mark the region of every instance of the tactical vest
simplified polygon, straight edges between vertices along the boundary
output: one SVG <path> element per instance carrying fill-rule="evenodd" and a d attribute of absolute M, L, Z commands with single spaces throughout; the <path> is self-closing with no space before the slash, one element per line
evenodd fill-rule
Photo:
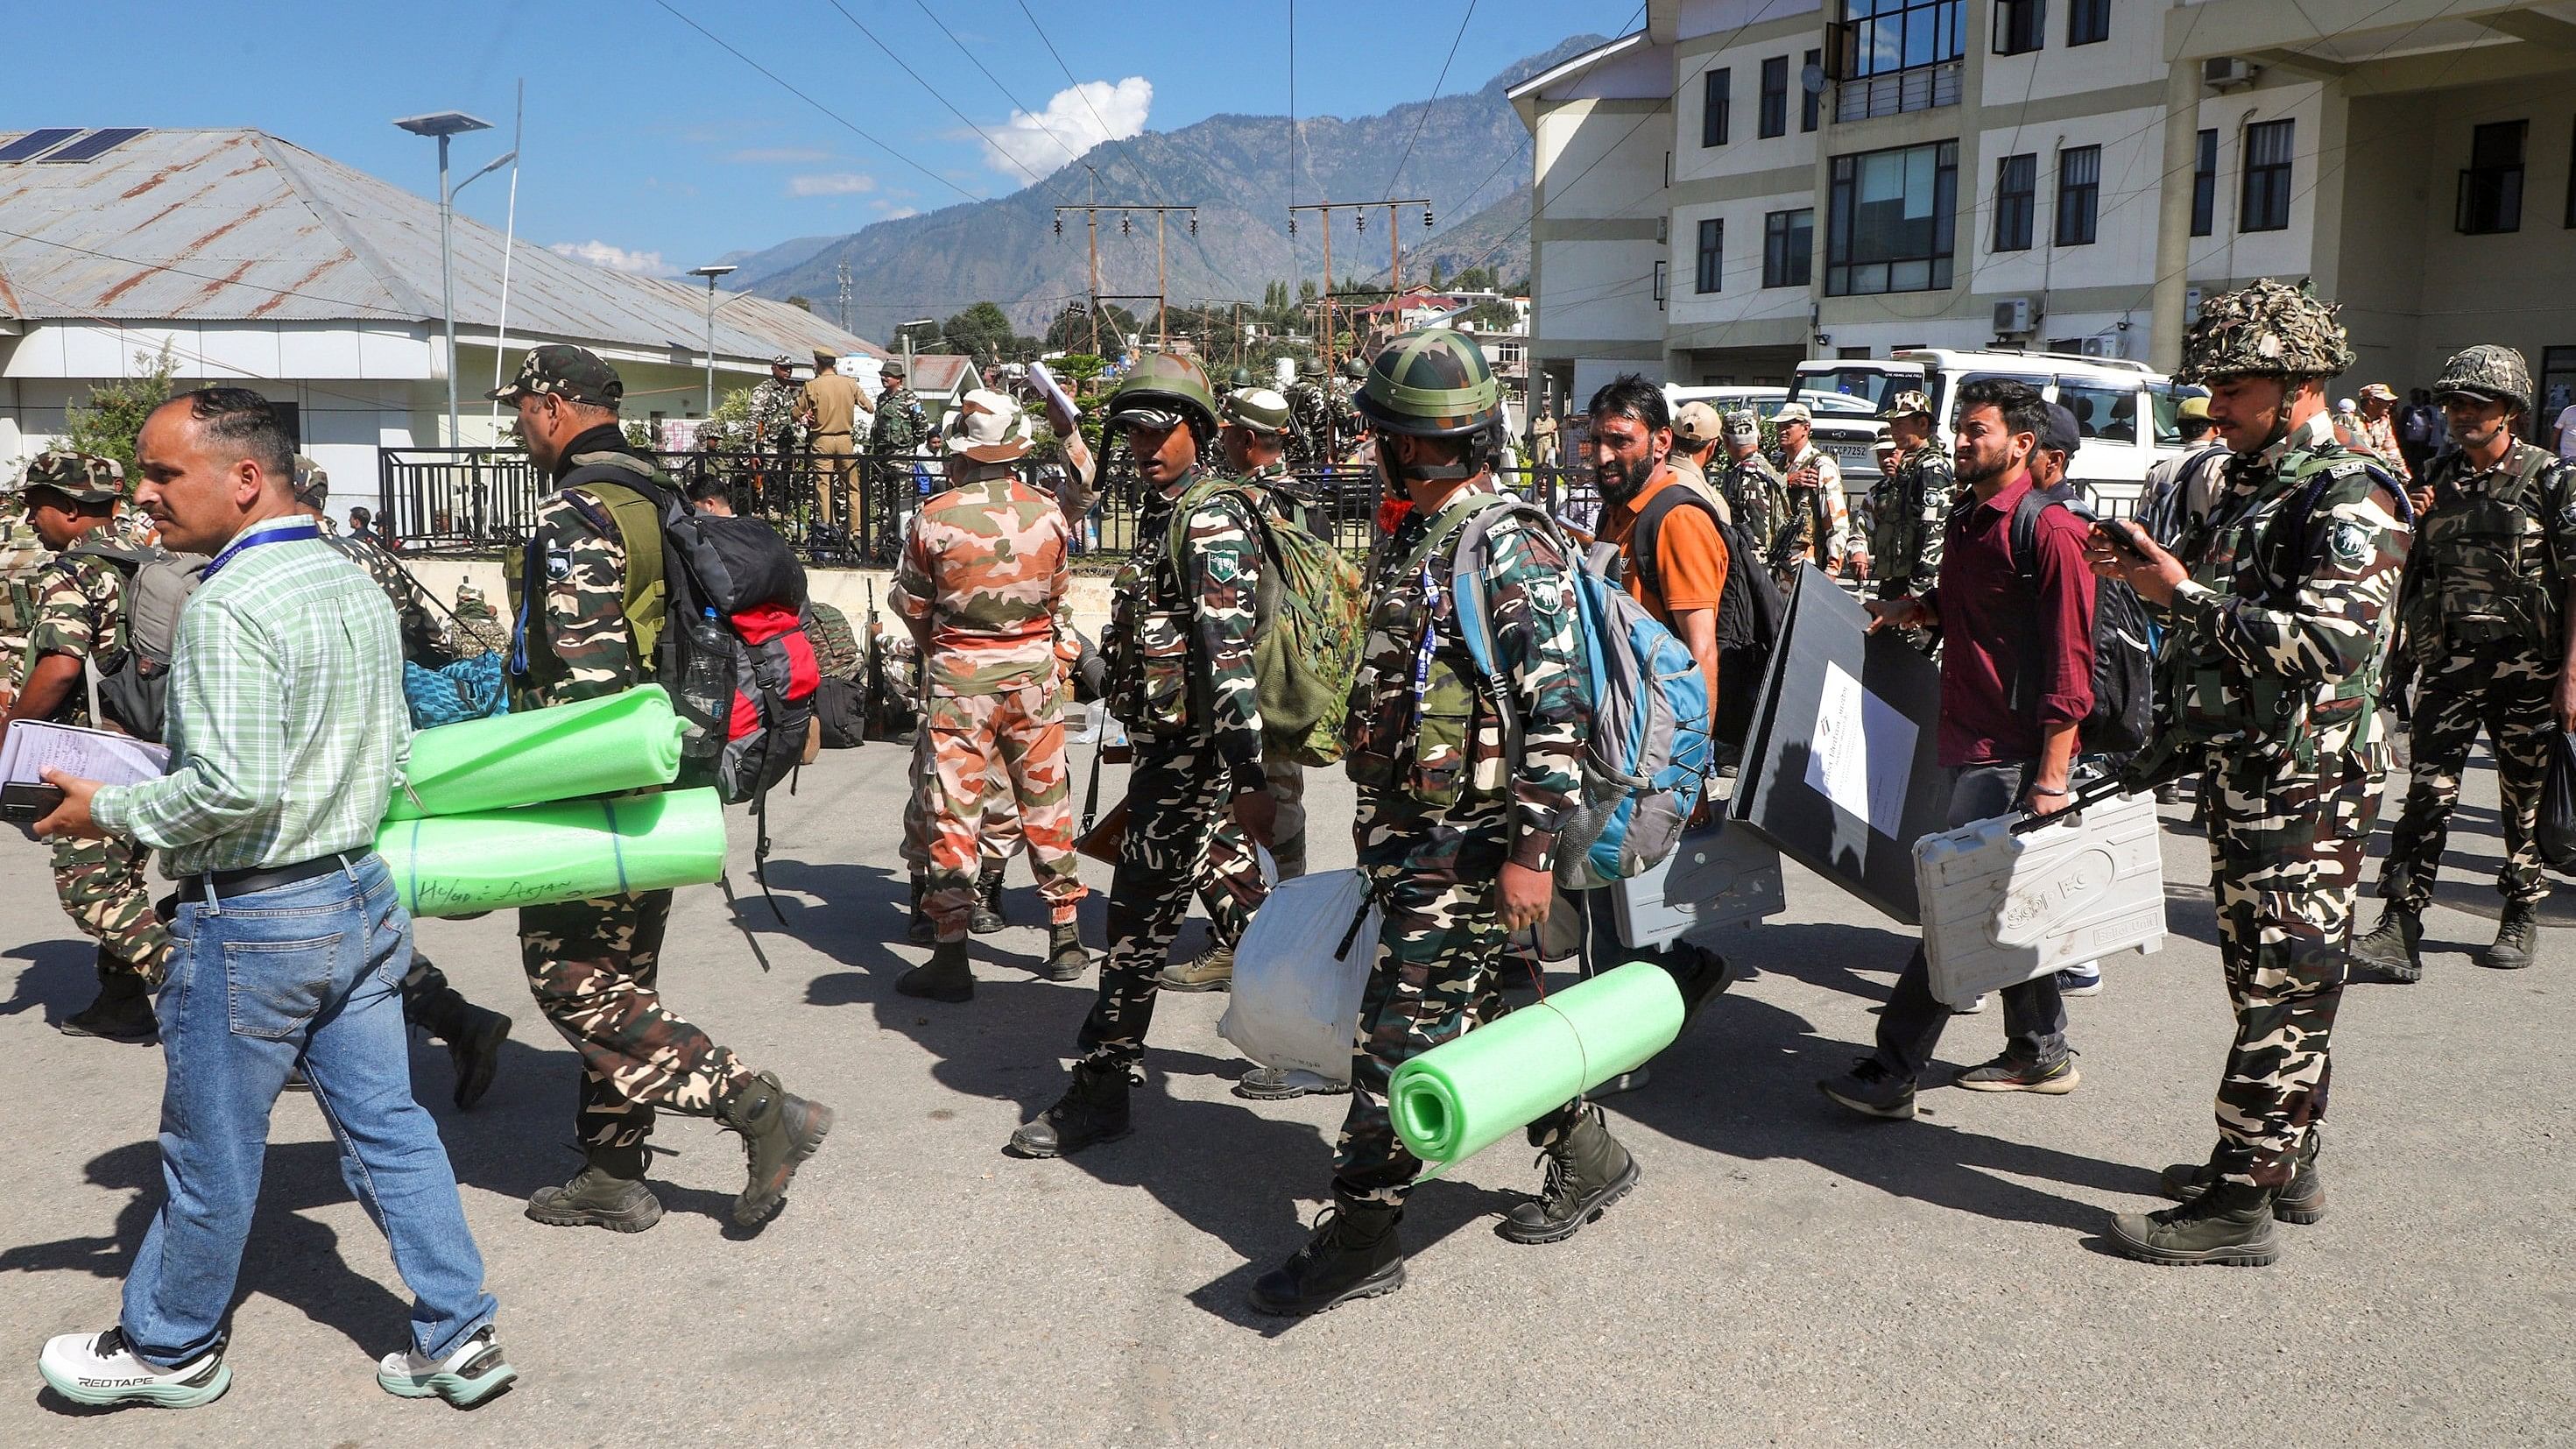
<path fill-rule="evenodd" d="M 1505 505 L 1509 500 L 1498 497 L 1456 508 L 1378 579 L 1359 673 L 1354 680 L 1347 723 L 1346 773 L 1364 790 L 1396 790 L 1425 805 L 1441 809 L 1507 794 L 1500 768 L 1480 768 L 1481 721 L 1499 719 L 1498 709 L 1486 696 L 1480 672 L 1455 621 L 1455 601 L 1448 596 L 1450 546 L 1465 522 L 1485 508 Z"/>
<path fill-rule="evenodd" d="M 2562 603 L 2552 580 L 2563 576 L 2565 562 L 2552 557 L 2540 479 L 2558 462 L 2547 451 L 2517 442 L 2501 468 L 2474 481 L 2475 492 L 2455 485 L 2466 468 L 2464 455 L 2454 450 L 2437 461 L 2427 482 L 2436 490 L 2435 510 L 2421 523 L 2410 563 L 2405 618 L 2412 655 L 2428 665 L 2452 654 L 2490 653 L 2502 650 L 2540 652 L 2554 665 L 2559 649 Z"/>
<path fill-rule="evenodd" d="M 650 680 L 656 672 L 658 644 L 667 618 L 667 595 L 660 506 L 636 486 L 671 487 L 660 475 L 613 462 L 583 462 L 585 458 L 622 455 L 584 455 L 556 488 L 579 487 L 593 496 L 599 507 L 569 500 L 598 529 L 617 539 L 626 554 L 621 601 L 639 681 Z M 525 549 L 505 550 L 502 561 L 507 595 L 517 607 L 517 656 L 511 670 L 539 692 L 562 680 L 565 670 L 553 648 L 549 622 L 540 596 L 548 584 L 540 541 L 532 535 Z"/>
<path fill-rule="evenodd" d="M 2317 764 L 2320 738 L 2341 733 L 2348 740 L 2368 739 L 2396 610 L 2381 617 L 2371 661 L 2324 690 L 2268 670 L 2251 674 L 2195 630 L 2168 629 L 2156 669 L 2156 736 L 2143 756 L 2170 757 L 2222 746 L 2240 758 L 2281 760 L 2306 769 Z M 2325 455 L 2294 449 L 2280 457 L 2270 486 L 2244 499 L 2224 490 L 2208 516 L 2188 523 L 2179 552 L 2194 582 L 2219 594 L 2267 606 L 2286 605 L 2314 572 L 2323 546 L 2317 525 L 2357 478 L 2363 498 L 2374 484 L 2397 491 L 2394 483 L 2363 459 L 2341 451 Z"/>
<path fill-rule="evenodd" d="M 1188 518 L 1207 498 L 1227 490 L 1267 492 L 1259 486 L 1203 470 L 1192 477 L 1161 521 L 1138 520 L 1136 548 L 1112 579 L 1112 615 L 1101 642 L 1110 711 L 1133 732 L 1149 735 L 1186 735 L 1215 719 L 1207 668 L 1193 669 L 1197 612 L 1180 555 Z"/>

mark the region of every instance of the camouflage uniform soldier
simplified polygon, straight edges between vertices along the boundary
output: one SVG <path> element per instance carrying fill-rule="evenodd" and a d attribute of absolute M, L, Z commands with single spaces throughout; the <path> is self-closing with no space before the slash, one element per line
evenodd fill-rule
<path fill-rule="evenodd" d="M 1474 342 L 1437 327 L 1401 335 L 1380 352 L 1360 403 L 1387 487 L 1404 489 L 1413 502 L 1380 575 L 1360 671 L 1353 687 L 1348 770 L 1361 789 L 1354 839 L 1384 917 L 1357 1027 L 1352 1098 L 1335 1151 L 1334 1207 L 1302 1249 L 1256 1282 L 1250 1303 L 1262 1312 L 1299 1316 L 1396 1289 L 1404 1282 L 1398 1223 L 1420 1164 L 1400 1143 L 1388 1115 L 1387 1086 L 1397 1067 L 1468 1029 L 1471 1007 L 1490 990 L 1508 935 L 1546 916 L 1559 826 L 1575 792 L 1586 719 L 1569 547 L 1541 513 L 1502 496 L 1490 471 L 1504 444 L 1499 388 Z M 1543 1194 L 1514 1208 L 1499 1230 L 1509 1240 L 1535 1244 L 1567 1238 L 1635 1183 L 1636 1164 L 1606 1130 L 1598 1109 L 1575 1099 L 1530 1123 L 1527 1136 L 1549 1161 Z M 1474 661 L 1446 587 L 1461 530 L 1482 527 L 1491 561 L 1481 576 L 1498 680 L 1490 683 Z"/>
<path fill-rule="evenodd" d="M 2523 356 L 2507 347 L 2480 344 L 2451 357 L 2433 391 L 2448 413 L 2450 448 L 2430 463 L 2415 500 L 2430 505 L 2419 519 L 2399 614 L 2417 678 L 2410 747 L 2411 784 L 2382 869 L 2380 891 L 2388 902 L 2378 925 L 2353 946 L 2357 969 L 2369 979 L 2411 983 L 2421 976 L 2420 936 L 2471 746 L 2483 726 L 2496 759 L 2507 860 L 2497 882 L 2506 910 L 2483 964 L 2506 970 L 2529 966 L 2536 946 L 2538 905 L 2550 890 L 2534 837 L 2554 732 L 2576 726 L 2576 673 L 2568 668 L 2566 619 L 2576 586 L 2576 467 L 2514 436 L 2514 421 L 2530 412 L 2531 382 Z"/>
<path fill-rule="evenodd" d="M 1789 506 L 1785 484 L 1778 470 L 1761 451 L 1759 417 L 1747 408 L 1727 412 L 1722 419 L 1721 442 L 1726 461 L 1713 483 L 1729 504 L 1735 524 L 1752 540 L 1766 550 L 1771 549 L 1786 520 Z"/>
<path fill-rule="evenodd" d="M 459 582 L 454 610 L 457 627 L 453 635 L 454 648 L 460 657 L 475 657 L 489 653 L 508 653 L 510 645 L 510 630 L 493 609 L 482 590 L 473 585 Z"/>
<path fill-rule="evenodd" d="M 1056 501 L 1020 482 L 1012 466 L 1031 444 L 1024 416 L 1008 397 L 981 389 L 966 395 L 957 451 L 969 479 L 926 502 L 915 518 L 896 575 L 890 604 L 911 625 L 929 679 L 915 782 L 929 834 L 928 907 L 938 942 L 931 960 L 897 980 L 901 993 L 945 1001 L 971 1000 L 974 981 L 964 952 L 972 910 L 978 902 L 978 836 L 996 770 L 1008 778 L 1003 808 L 1019 825 L 1052 915 L 1047 979 L 1075 980 L 1088 963 L 1076 920 L 1083 889 L 1072 847 L 1073 825 L 1061 703 L 1075 646 L 1068 609 L 1070 531 Z"/>
<path fill-rule="evenodd" d="M 1204 373 L 1187 357 L 1148 351 L 1111 397 L 1106 426 L 1124 430 L 1146 492 L 1136 527 L 1139 547 L 1114 582 L 1111 620 L 1104 639 L 1110 709 L 1125 723 L 1136 751 L 1126 796 L 1129 811 L 1109 903 L 1110 950 L 1102 965 L 1099 997 L 1080 1033 L 1081 1057 L 1064 1097 L 1012 1136 L 1010 1149 L 1023 1156 L 1053 1157 L 1128 1133 L 1130 1075 L 1140 1060 L 1163 963 L 1203 868 L 1226 880 L 1243 881 L 1243 836 L 1219 828 L 1228 811 L 1254 839 L 1268 840 L 1274 811 L 1263 766 L 1262 726 L 1252 664 L 1255 596 L 1264 559 L 1247 492 L 1201 465 L 1219 422 Z M 1262 897 L 1256 874 L 1218 930 L 1229 945 Z"/>
<path fill-rule="evenodd" d="M 415 577 L 371 535 L 342 532 L 327 514 L 328 475 L 308 457 L 298 454 L 293 458 L 294 474 L 290 489 L 296 501 L 320 528 L 323 541 L 366 573 L 391 602 L 400 623 L 406 660 L 426 667 L 435 667 L 456 655 L 444 619 L 433 612 L 437 607 Z"/>
<path fill-rule="evenodd" d="M 868 495 L 876 537 L 893 545 L 897 515 L 917 505 L 909 455 L 921 447 L 929 431 L 924 411 L 908 385 L 905 367 L 900 360 L 889 360 L 882 368 L 884 384 L 876 405 L 868 443 L 873 481 Z"/>
<path fill-rule="evenodd" d="M 1832 573 L 1838 573 L 1853 542 L 1843 482 L 1836 459 L 1813 444 L 1810 438 L 1812 417 L 1805 405 L 1793 403 L 1782 408 L 1773 418 L 1779 434 L 1787 506 L 1774 563 L 1784 568 L 1783 584 L 1795 577 L 1801 564 L 1812 562 Z"/>
<path fill-rule="evenodd" d="M 114 547 L 106 532 L 123 487 L 122 469 L 110 458 L 55 449 L 33 459 L 23 481 L 23 507 L 28 526 L 53 556 L 25 582 L 26 628 L 5 721 L 31 720 L 93 726 L 85 674 L 92 659 L 114 663 L 125 651 L 124 573 L 101 549 Z M 167 932 L 153 910 L 146 874 L 149 851 L 127 838 L 82 839 L 65 836 L 53 841 L 53 871 L 59 901 L 74 923 L 97 943 L 95 967 L 100 990 L 94 1003 L 60 1023 L 64 1033 L 140 1044 L 157 1039 L 151 994 L 165 974 L 168 946 Z"/>
<path fill-rule="evenodd" d="M 577 1128 L 588 1162 L 569 1185 L 539 1189 L 526 1214 L 541 1223 L 641 1231 L 660 1219 L 661 1205 L 644 1182 L 645 1145 L 658 1107 L 711 1118 L 743 1136 L 750 1177 L 731 1214 L 742 1227 L 764 1223 L 779 1206 L 796 1167 L 818 1147 L 833 1121 L 830 1109 L 786 1093 L 774 1073 L 756 1072 L 662 1003 L 656 970 L 673 893 L 663 890 L 521 909 L 522 960 L 539 1006 L 584 1059 Z M 514 616 L 520 617 L 513 708 L 564 704 L 613 694 L 653 679 L 654 660 L 625 611 L 630 584 L 641 597 L 654 581 L 631 579 L 622 526 L 648 523 L 654 504 L 678 493 L 671 481 L 626 442 L 616 420 L 624 384 L 604 362 L 580 347 L 552 343 L 531 350 L 514 380 L 490 396 L 515 407 L 532 463 L 552 476 L 557 488 L 537 506 L 530 543 L 512 583 Z"/>
<path fill-rule="evenodd" d="M 1951 460 L 1938 439 L 1930 399 L 1921 391 L 1904 391 L 1892 397 L 1885 416 L 1900 459 L 1872 490 L 1873 514 L 1868 557 L 1880 600 L 1928 596 L 1937 582 L 1946 528 L 1956 484 Z"/>
<path fill-rule="evenodd" d="M 1305 471 L 1331 462 L 1326 437 L 1332 402 L 1326 390 L 1324 369 L 1319 359 L 1308 357 L 1297 362 L 1297 379 L 1284 393 L 1292 418 L 1286 457 L 1291 469 Z"/>
<path fill-rule="evenodd" d="M 2334 309 L 2303 289 L 2265 281 L 2208 302 L 2187 338 L 2181 379 L 2212 387 L 2211 414 L 2234 452 L 2210 514 L 2187 525 L 2177 557 L 2132 522 L 2098 526 L 2091 555 L 2095 573 L 2127 582 L 2170 620 L 2158 667 L 2156 735 L 2122 773 L 2131 790 L 2203 771 L 2222 961 L 2237 1030 L 2217 1097 L 2218 1143 L 2207 1163 L 2169 1167 L 2163 1186 L 2183 1207 L 2115 1217 L 2108 1237 L 2119 1252 L 2154 1263 L 2264 1265 L 2276 1257 L 2271 1221 L 2314 1222 L 2325 1210 L 2318 1154 L 2330 1080 L 2329 1038 L 2346 975 L 2355 888 L 2387 754 L 2376 706 L 2409 533 L 2406 499 L 2374 462 L 2337 446 L 2322 388 L 2353 356 Z M 2134 554 L 2110 545 L 2124 535 Z"/>
<path fill-rule="evenodd" d="M 12 480 L 8 493 L 0 493 L 0 710 L 5 710 L 14 689 L 34 605 L 31 587 L 34 577 L 53 556 L 28 520 L 26 500 L 18 491 L 19 480 Z"/>
<path fill-rule="evenodd" d="M 772 357 L 769 378 L 755 389 L 749 401 L 748 418 L 763 511 L 783 516 L 791 497 L 792 462 L 799 440 L 798 414 L 804 398 L 803 387 L 792 379 L 793 360 L 784 353 Z"/>

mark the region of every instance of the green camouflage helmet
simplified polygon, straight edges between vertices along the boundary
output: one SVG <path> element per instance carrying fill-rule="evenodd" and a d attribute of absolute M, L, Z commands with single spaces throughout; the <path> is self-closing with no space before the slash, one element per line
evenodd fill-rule
<path fill-rule="evenodd" d="M 1296 368 L 1297 374 L 1302 378 L 1319 378 L 1323 376 L 1323 365 L 1319 359 L 1310 356 L 1299 359 Z"/>
<path fill-rule="evenodd" d="M 1500 388 L 1477 344 L 1446 327 L 1429 327 L 1402 334 L 1379 353 L 1354 404 L 1372 427 L 1388 432 L 1421 436 L 1454 436 L 1477 432 L 1502 421 Z"/>
<path fill-rule="evenodd" d="M 1368 376 L 1367 365 L 1358 356 L 1354 355 L 1344 359 L 1343 370 L 1346 376 L 1355 381 L 1362 381 Z"/>
<path fill-rule="evenodd" d="M 1239 366 L 1231 373 L 1228 386 L 1239 389 L 1253 386 L 1255 381 L 1252 371 L 1247 367 Z"/>
<path fill-rule="evenodd" d="M 1224 424 L 1262 435 L 1277 435 L 1286 431 L 1290 421 L 1290 408 L 1285 398 L 1274 389 L 1246 386 L 1233 392 L 1224 404 Z"/>
<path fill-rule="evenodd" d="M 79 503 L 106 503 L 116 501 L 123 494 L 123 472 L 120 464 L 109 457 L 56 448 L 37 455 L 28 465 L 21 486 L 26 489 L 46 488 Z"/>
<path fill-rule="evenodd" d="M 2341 374 L 2355 361 L 2346 330 L 2338 320 L 2339 306 L 2320 301 L 2306 282 L 2295 287 L 2265 278 L 2237 291 L 2205 300 L 2199 318 L 2184 338 L 2183 365 L 2174 376 L 2177 382 L 2208 384 L 2264 375 L 2286 379 L 2328 378 Z"/>
<path fill-rule="evenodd" d="M 2449 358 L 2432 390 L 2437 401 L 2455 393 L 2500 401 L 2526 416 L 2531 412 L 2532 384 L 2526 359 L 2515 348 L 2493 344 L 2477 344 L 2464 349 Z"/>
<path fill-rule="evenodd" d="M 1145 350 L 1110 396 L 1106 422 L 1115 427 L 1125 415 L 1169 414 L 1197 420 L 1201 434 L 1212 433 L 1219 425 L 1219 413 L 1207 376 L 1197 362 L 1178 354 Z"/>

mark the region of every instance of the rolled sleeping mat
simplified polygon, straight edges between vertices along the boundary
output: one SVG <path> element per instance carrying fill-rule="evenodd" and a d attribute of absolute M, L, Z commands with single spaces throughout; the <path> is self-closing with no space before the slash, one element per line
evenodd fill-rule
<path fill-rule="evenodd" d="M 406 909 L 416 917 L 452 916 L 714 882 L 724 871 L 726 843 L 721 803 L 713 788 L 539 805 L 514 810 L 385 822 L 376 839 Z"/>
<path fill-rule="evenodd" d="M 386 820 L 463 815 L 671 784 L 679 769 L 683 728 L 660 685 L 642 685 L 612 696 L 420 730 L 413 736 L 406 788 L 396 792 Z"/>
<path fill-rule="evenodd" d="M 1676 1040 L 1683 1021 L 1683 1000 L 1670 974 L 1651 962 L 1631 962 L 1479 1026 L 1398 1067 L 1389 1086 L 1389 1107 L 1395 1128 L 1408 1150 L 1425 1163 L 1443 1167 L 1463 1160 L 1610 1078 L 1643 1065 Z"/>

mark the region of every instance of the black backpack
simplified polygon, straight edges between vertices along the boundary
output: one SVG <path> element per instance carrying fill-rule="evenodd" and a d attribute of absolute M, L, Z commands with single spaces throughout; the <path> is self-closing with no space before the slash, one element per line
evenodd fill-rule
<path fill-rule="evenodd" d="M 2144 747 L 2152 731 L 2154 632 L 2143 601 L 2127 583 L 2097 579 L 2093 630 L 2092 709 L 2079 728 L 2081 753 L 2127 755 Z M 2017 505 L 2010 523 L 2009 547 L 2016 571 L 2024 584 L 2036 590 L 2036 535 L 2040 513 L 2051 507 L 2062 507 L 2089 524 L 2097 515 L 2069 490 L 2046 491 L 2034 485 Z"/>
<path fill-rule="evenodd" d="M 1722 745 L 1740 750 L 1751 724 L 1759 681 L 1765 676 L 1787 612 L 1759 544 L 1685 484 L 1660 488 L 1641 512 L 1630 535 L 1630 551 L 1648 591 L 1662 594 L 1655 572 L 1660 526 L 1673 508 L 1692 504 L 1710 517 L 1728 554 L 1728 566 L 1716 622 L 1720 657 L 1720 682 L 1712 736 Z"/>

